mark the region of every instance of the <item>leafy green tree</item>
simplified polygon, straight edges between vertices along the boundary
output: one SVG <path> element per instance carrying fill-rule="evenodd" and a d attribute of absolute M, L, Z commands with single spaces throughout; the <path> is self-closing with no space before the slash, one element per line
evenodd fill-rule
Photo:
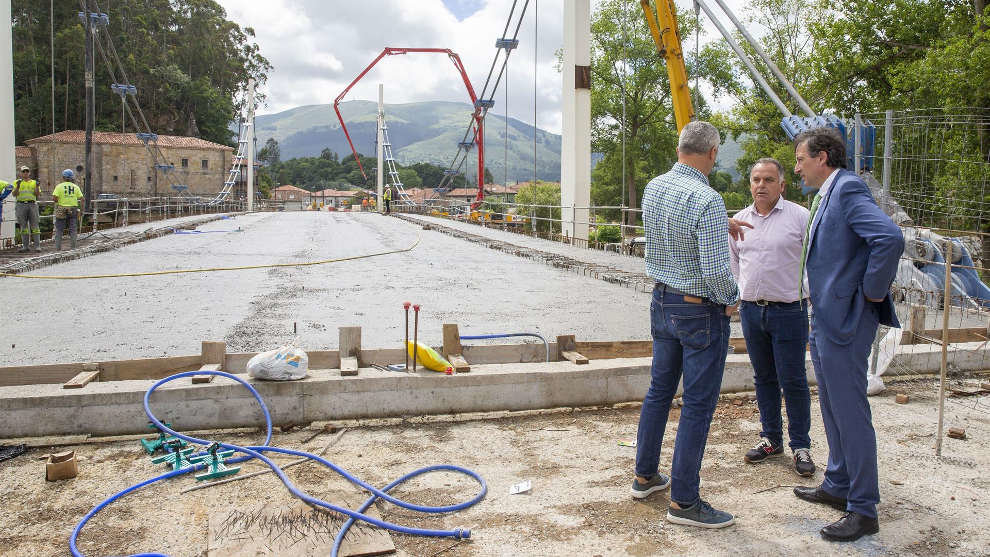
<path fill-rule="evenodd" d="M 534 218 L 536 231 L 545 234 L 560 230 L 560 213 L 561 193 L 559 184 L 536 181 L 538 182 L 521 187 L 517 193 L 515 200 L 520 215 L 527 215 Z"/>
<path fill-rule="evenodd" d="M 119 0 L 104 6 L 111 20 L 108 30 L 123 68 L 113 67 L 117 80 L 123 80 L 123 71 L 137 90 L 137 97 L 153 133 L 191 135 L 224 144 L 232 144 L 228 126 L 235 112 L 236 98 L 251 77 L 263 84 L 271 67 L 254 42 L 254 31 L 229 21 L 223 8 L 213 0 Z M 54 14 L 49 13 L 49 3 L 32 0 L 12 0 L 11 9 L 13 38 L 16 141 L 20 142 L 59 129 L 83 129 L 85 121 L 84 70 L 85 30 L 78 16 L 79 3 L 55 1 Z M 119 131 L 121 126 L 121 101 L 110 89 L 113 79 L 97 47 L 95 54 L 96 130 Z M 55 34 L 54 71 L 56 103 L 53 123 L 51 114 L 52 60 L 50 29 L 53 24 Z M 125 129 L 136 131 L 129 120 Z"/>
<path fill-rule="evenodd" d="M 263 147 L 258 153 L 257 159 L 270 167 L 277 165 L 280 161 L 280 148 L 278 142 L 273 138 L 268 138 Z"/>
<path fill-rule="evenodd" d="M 624 0 L 604 0 L 593 15 L 592 28 L 592 149 L 604 155 L 592 175 L 592 198 L 596 204 L 619 206 L 624 198 L 630 208 L 638 208 L 642 189 L 649 179 L 667 170 L 675 160 L 677 135 L 673 115 L 670 85 L 665 61 L 658 53 L 638 3 Z M 718 92 L 727 87 L 735 87 L 735 76 L 726 69 L 726 53 L 707 48 L 696 60 L 686 52 L 686 65 L 689 76 L 699 76 Z M 694 18 L 678 17 L 682 38 L 694 32 Z M 699 118 L 707 118 L 711 113 L 703 98 L 697 95 L 694 108 Z M 636 212 L 627 212 L 626 218 L 630 225 L 638 219 Z M 625 173 L 622 152 L 623 141 L 625 145 Z M 625 98 L 625 113 L 623 130 L 623 98 Z M 623 67 L 628 69 L 623 79 Z"/>

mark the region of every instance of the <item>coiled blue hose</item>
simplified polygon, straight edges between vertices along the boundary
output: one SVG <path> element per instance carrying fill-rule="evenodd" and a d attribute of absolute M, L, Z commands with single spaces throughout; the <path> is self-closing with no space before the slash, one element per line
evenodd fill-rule
<path fill-rule="evenodd" d="M 541 335 L 534 333 L 511 333 L 495 334 L 481 335 L 459 336 L 460 340 L 476 340 L 501 338 L 520 337 L 534 337 L 539 339 L 544 342 L 546 353 L 546 362 L 550 361 L 549 345 L 546 339 Z"/>
<path fill-rule="evenodd" d="M 332 555 L 337 556 L 343 537 L 356 520 L 362 520 L 376 526 L 403 533 L 422 536 L 435 537 L 470 538 L 470 529 L 438 530 L 405 527 L 363 514 L 379 497 L 402 508 L 429 513 L 442 513 L 462 510 L 471 506 L 483 499 L 487 492 L 486 482 L 474 471 L 454 465 L 435 465 L 416 470 L 399 478 L 380 490 L 351 475 L 345 470 L 319 456 L 306 452 L 268 446 L 272 435 L 272 422 L 270 414 L 260 395 L 249 383 L 234 375 L 220 371 L 190 371 L 176 374 L 158 381 L 145 393 L 143 404 L 145 412 L 152 423 L 162 431 L 192 443 L 208 445 L 209 441 L 182 434 L 167 427 L 152 414 L 149 404 L 150 395 L 161 385 L 183 377 L 198 375 L 217 375 L 231 379 L 245 386 L 257 401 L 264 415 L 266 424 L 266 437 L 263 445 L 246 447 L 219 442 L 220 447 L 237 451 L 246 455 L 226 461 L 231 464 L 245 461 L 255 458 L 267 464 L 294 496 L 308 503 L 344 514 L 349 517 L 335 540 Z M 277 465 L 261 452 L 274 452 L 310 458 L 331 469 L 372 494 L 357 511 L 344 508 L 311 496 L 294 485 Z M 437 470 L 444 470 L 462 473 L 475 479 L 481 486 L 479 493 L 467 502 L 439 507 L 416 505 L 388 495 L 387 491 L 414 477 Z M 151 484 L 205 468 L 204 464 L 194 466 L 166 473 L 127 488 L 103 501 L 86 514 L 73 530 L 70 539 L 70 549 L 73 556 L 83 557 L 77 546 L 77 539 L 83 527 L 98 512 L 121 497 Z M 144 553 L 134 557 L 168 557 L 155 553 Z"/>

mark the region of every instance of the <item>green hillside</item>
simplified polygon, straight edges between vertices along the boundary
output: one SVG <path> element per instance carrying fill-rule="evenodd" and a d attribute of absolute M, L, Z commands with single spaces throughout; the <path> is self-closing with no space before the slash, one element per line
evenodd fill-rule
<path fill-rule="evenodd" d="M 467 103 L 441 102 L 422 102 L 404 104 L 386 105 L 386 116 L 395 157 L 403 165 L 425 162 L 447 166 L 452 160 L 468 126 L 472 109 Z M 343 157 L 351 152 L 331 105 L 308 105 L 269 115 L 259 115 L 256 119 L 258 144 L 262 145 L 271 136 L 279 142 L 282 159 L 319 155 L 324 148 L 329 148 Z M 486 140 L 485 149 L 486 165 L 498 183 L 504 180 L 507 165 L 509 181 L 525 181 L 533 179 L 533 127 L 510 117 L 507 125 L 503 115 L 489 113 L 486 119 Z M 364 155 L 374 155 L 377 104 L 369 101 L 347 101 L 339 105 L 355 147 Z M 536 134 L 537 152 L 537 178 L 544 180 L 560 180 L 560 136 L 539 129 Z M 476 155 L 473 150 L 463 170 L 471 174 L 476 171 Z M 506 135 L 508 135 L 508 157 L 506 157 Z"/>

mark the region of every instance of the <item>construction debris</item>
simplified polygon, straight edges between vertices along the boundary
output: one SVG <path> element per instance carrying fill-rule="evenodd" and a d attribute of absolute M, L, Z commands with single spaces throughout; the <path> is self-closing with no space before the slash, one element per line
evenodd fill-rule
<path fill-rule="evenodd" d="M 906 394 L 900 393 L 898 393 L 895 398 L 895 402 L 899 404 L 907 404 L 910 400 L 910 396 Z"/>
<path fill-rule="evenodd" d="M 78 475 L 78 465 L 74 451 L 66 451 L 49 455 L 46 465 L 46 481 L 55 481 L 73 478 Z"/>
<path fill-rule="evenodd" d="M 948 429 L 947 436 L 954 439 L 958 439 L 963 440 L 967 438 L 966 433 L 964 428 L 958 428 L 954 427 Z"/>

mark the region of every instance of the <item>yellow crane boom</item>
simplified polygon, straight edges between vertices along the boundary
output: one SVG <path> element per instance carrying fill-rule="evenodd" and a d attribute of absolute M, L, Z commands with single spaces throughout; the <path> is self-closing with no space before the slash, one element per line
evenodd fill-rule
<path fill-rule="evenodd" d="M 653 9 L 651 0 L 639 0 L 659 54 L 665 59 L 670 83 L 675 120 L 678 134 L 684 126 L 694 118 L 694 111 L 691 100 L 676 16 L 676 11 L 673 0 L 657 0 L 657 10 Z"/>

